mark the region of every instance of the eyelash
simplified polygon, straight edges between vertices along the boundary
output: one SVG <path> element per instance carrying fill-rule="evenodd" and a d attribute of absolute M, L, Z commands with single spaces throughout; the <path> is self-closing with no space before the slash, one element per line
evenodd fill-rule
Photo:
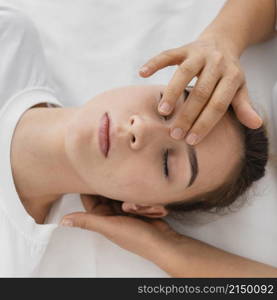
<path fill-rule="evenodd" d="M 168 165 L 168 151 L 169 153 L 168 148 L 163 154 L 163 168 L 164 174 L 167 178 L 169 176 Z"/>

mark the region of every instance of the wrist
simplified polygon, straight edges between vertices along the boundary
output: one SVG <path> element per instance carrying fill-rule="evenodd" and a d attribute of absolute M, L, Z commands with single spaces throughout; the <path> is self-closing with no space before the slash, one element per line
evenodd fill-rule
<path fill-rule="evenodd" d="M 151 254 L 147 258 L 157 265 L 161 269 L 173 277 L 179 277 L 185 275 L 180 270 L 186 270 L 189 264 L 188 261 L 192 258 L 186 250 L 186 245 L 190 243 L 190 238 L 174 232 L 174 236 L 167 237 L 163 236 L 155 241 L 155 245 L 152 249 Z"/>
<path fill-rule="evenodd" d="M 242 34 L 238 34 L 230 32 L 229 32 L 222 27 L 220 28 L 213 27 L 209 28 L 209 27 L 203 31 L 199 36 L 197 40 L 202 41 L 213 43 L 216 48 L 219 49 L 223 50 L 228 53 L 235 57 L 239 58 L 244 51 L 249 45 L 248 39 Z"/>

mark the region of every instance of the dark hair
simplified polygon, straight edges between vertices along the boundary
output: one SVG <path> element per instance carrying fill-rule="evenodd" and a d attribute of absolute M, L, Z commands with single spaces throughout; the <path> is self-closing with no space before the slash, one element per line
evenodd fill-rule
<path fill-rule="evenodd" d="M 209 211 L 214 210 L 217 212 L 224 208 L 228 207 L 240 196 L 246 192 L 253 183 L 263 177 L 265 173 L 265 168 L 269 154 L 268 140 L 265 126 L 263 125 L 257 129 L 251 129 L 238 122 L 235 118 L 234 112 L 231 106 L 228 110 L 234 122 L 239 129 L 242 137 L 243 145 L 242 155 L 239 161 L 223 184 L 212 190 L 193 197 L 184 201 L 172 203 L 167 205 L 166 208 L 171 212 L 179 214 L 179 213 L 193 211 Z"/>

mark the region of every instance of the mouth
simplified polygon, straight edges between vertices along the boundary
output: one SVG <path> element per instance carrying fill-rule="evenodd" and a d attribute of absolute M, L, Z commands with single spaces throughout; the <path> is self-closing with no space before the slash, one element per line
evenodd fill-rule
<path fill-rule="evenodd" d="M 110 146 L 110 139 L 109 135 L 110 127 L 110 121 L 109 117 L 107 113 L 104 113 L 104 114 L 100 120 L 99 133 L 98 138 L 99 136 L 99 145 L 101 152 L 104 155 L 105 159 L 108 155 L 109 150 Z"/>

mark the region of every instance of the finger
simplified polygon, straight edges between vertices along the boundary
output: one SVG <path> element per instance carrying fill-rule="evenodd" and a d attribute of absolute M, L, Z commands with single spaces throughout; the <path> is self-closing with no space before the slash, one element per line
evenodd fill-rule
<path fill-rule="evenodd" d="M 244 85 L 238 92 L 236 96 L 234 98 L 232 102 L 232 105 L 237 117 L 241 123 L 250 128 L 255 129 L 259 128 L 262 124 L 263 122 L 262 120 L 253 108 L 252 109 L 251 103 L 246 85 Z"/>
<path fill-rule="evenodd" d="M 225 114 L 232 100 L 236 93 L 239 88 L 239 82 L 234 80 L 227 77 L 224 77 L 219 83 L 216 88 L 209 102 L 202 112 L 190 130 L 188 135 L 186 138 L 186 142 L 191 145 L 194 145 L 200 142 L 213 128 L 217 123 Z"/>
<path fill-rule="evenodd" d="M 160 102 L 158 109 L 160 113 L 165 115 L 170 114 L 175 106 L 178 99 L 188 84 L 200 71 L 204 65 L 204 59 L 201 57 L 193 57 L 195 58 L 185 60 L 182 64 L 178 67 L 169 83 L 166 87 L 164 91 L 163 96 Z"/>
<path fill-rule="evenodd" d="M 162 232 L 164 232 L 170 230 L 171 230 L 171 228 L 167 222 L 163 220 L 159 219 L 150 219 L 149 222 L 153 225 L 159 230 Z"/>
<path fill-rule="evenodd" d="M 185 48 L 174 48 L 176 49 L 172 49 L 161 52 L 159 55 L 155 56 L 152 58 L 145 64 L 140 68 L 139 73 L 142 77 L 147 77 L 153 74 L 157 71 L 168 66 L 169 66 L 181 63 L 184 59 L 186 57 L 186 53 Z"/>
<path fill-rule="evenodd" d="M 212 66 L 212 64 L 207 64 L 196 83 L 195 87 L 191 91 L 188 97 L 185 102 L 185 104 L 181 106 L 180 111 L 176 115 L 176 117 L 172 125 L 171 136 L 176 139 L 180 139 L 184 137 L 191 127 L 199 115 L 210 98 L 220 78 L 221 74 L 219 69 Z M 178 135 L 174 135 L 175 129 L 179 130 L 178 127 L 183 131 L 183 135 L 179 136 Z"/>
<path fill-rule="evenodd" d="M 111 225 L 108 219 L 103 217 L 83 212 L 76 212 L 64 216 L 60 224 L 63 226 L 76 227 L 101 233 L 105 232 L 110 230 Z"/>

